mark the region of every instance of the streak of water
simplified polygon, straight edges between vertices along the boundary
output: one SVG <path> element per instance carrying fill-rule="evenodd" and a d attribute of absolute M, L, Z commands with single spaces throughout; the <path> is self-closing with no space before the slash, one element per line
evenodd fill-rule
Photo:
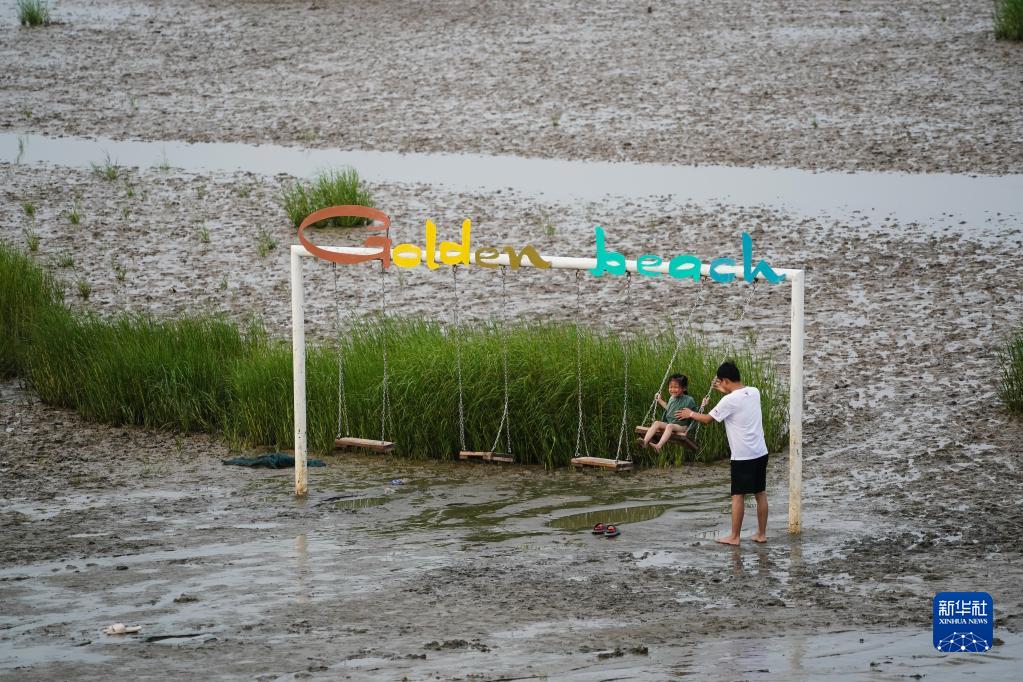
<path fill-rule="evenodd" d="M 441 185 L 457 190 L 495 191 L 508 189 L 553 200 L 574 201 L 598 201 L 610 197 L 637 199 L 664 196 L 680 202 L 713 203 L 774 208 L 808 216 L 860 213 L 863 220 L 879 223 L 889 216 L 904 222 L 919 222 L 932 228 L 949 227 L 972 233 L 1002 216 L 1018 214 L 1022 210 L 1023 175 L 989 176 L 879 172 L 816 172 L 797 169 L 754 167 L 692 166 L 564 160 L 464 154 L 439 154 L 319 149 L 235 143 L 187 143 L 176 141 L 144 141 L 58 137 L 0 132 L 0 162 L 44 163 L 88 168 L 109 158 L 117 164 L 145 168 L 165 165 L 192 172 L 227 172 L 241 170 L 267 175 L 283 173 L 304 177 L 326 167 L 354 166 L 368 181 Z"/>

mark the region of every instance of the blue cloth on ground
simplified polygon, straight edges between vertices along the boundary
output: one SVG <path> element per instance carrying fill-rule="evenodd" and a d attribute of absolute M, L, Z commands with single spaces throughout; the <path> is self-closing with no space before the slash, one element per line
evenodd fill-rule
<path fill-rule="evenodd" d="M 291 455 L 277 452 L 255 457 L 238 457 L 221 461 L 223 464 L 250 467 L 262 467 L 274 469 L 293 468 L 295 464 L 295 458 Z M 327 464 L 321 460 L 311 459 L 307 461 L 307 467 L 323 467 Z"/>

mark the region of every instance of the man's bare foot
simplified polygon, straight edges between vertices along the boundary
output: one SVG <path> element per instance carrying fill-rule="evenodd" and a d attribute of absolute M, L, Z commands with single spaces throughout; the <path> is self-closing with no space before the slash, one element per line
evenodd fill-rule
<path fill-rule="evenodd" d="M 766 543 L 767 540 L 766 535 L 760 534 L 759 533 L 751 536 L 751 539 L 755 542 L 762 543 Z"/>
<path fill-rule="evenodd" d="M 729 535 L 727 536 L 720 537 L 715 540 L 718 543 L 732 545 L 736 546 L 740 544 L 740 541 L 738 536 Z"/>

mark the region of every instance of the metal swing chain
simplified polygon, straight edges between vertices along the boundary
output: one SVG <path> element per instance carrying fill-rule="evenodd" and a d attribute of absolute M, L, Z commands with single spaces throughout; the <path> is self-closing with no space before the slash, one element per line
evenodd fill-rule
<path fill-rule="evenodd" d="M 501 283 L 502 327 L 501 331 L 502 347 L 502 357 L 504 389 L 504 406 L 501 421 L 491 451 L 496 453 L 502 431 L 504 430 L 506 437 L 506 453 L 512 454 L 510 430 L 510 414 L 508 346 L 507 338 L 508 316 L 506 283 L 507 275 L 507 266 L 501 266 Z"/>
<path fill-rule="evenodd" d="M 461 349 L 458 312 L 459 304 L 457 281 L 457 275 L 458 265 L 452 265 L 452 279 L 454 304 L 452 308 L 453 312 L 453 328 L 452 332 L 455 340 L 458 396 L 459 433 L 461 450 L 466 452 L 465 425 L 463 391 L 463 382 Z"/>
<path fill-rule="evenodd" d="M 735 323 L 735 328 L 738 328 L 745 316 L 749 306 L 756 292 L 758 280 L 754 279 L 750 285 L 742 301 L 739 316 Z M 709 386 L 706 394 L 698 407 L 698 412 L 702 412 L 703 406 L 710 398 L 713 388 L 713 379 Z M 694 420 L 695 422 L 692 433 L 687 435 L 694 439 L 699 430 L 701 422 Z M 736 333 L 733 331 L 732 336 Z"/>
<path fill-rule="evenodd" d="M 337 264 L 332 262 L 334 299 L 335 303 L 335 320 L 336 352 L 338 371 L 338 407 L 336 433 L 336 440 L 350 434 L 350 428 L 344 380 L 345 370 L 341 336 L 341 316 L 338 292 L 338 279 Z"/>
<path fill-rule="evenodd" d="M 386 428 L 390 407 L 389 384 L 388 349 L 387 342 L 386 315 L 387 311 L 386 300 L 386 275 L 383 263 L 381 262 L 380 278 L 381 280 L 381 322 L 383 331 L 382 340 L 382 359 L 383 363 L 382 392 L 381 429 L 381 435 L 380 440 L 385 442 Z"/>
<path fill-rule="evenodd" d="M 629 349 L 623 340 L 624 370 L 623 403 L 623 410 L 619 436 L 615 460 L 617 462 L 621 455 L 627 420 L 628 408 L 629 368 L 630 355 Z M 627 271 L 626 274 L 626 311 L 632 311 L 631 297 L 632 273 Z"/>
<path fill-rule="evenodd" d="M 671 373 L 671 370 L 684 343 L 686 337 L 680 329 L 676 334 L 676 344 L 658 389 L 658 394 L 662 393 Z M 696 301 L 691 308 L 686 319 L 685 326 L 686 330 L 691 330 L 691 318 L 695 312 L 701 305 L 706 293 L 706 289 L 701 278 Z M 657 401 L 655 398 L 651 403 L 642 421 L 644 425 L 654 416 L 657 405 Z"/>
<path fill-rule="evenodd" d="M 582 444 L 585 454 L 589 457 L 589 452 L 583 431 L 582 373 L 580 322 L 582 315 L 581 292 L 581 279 L 582 271 L 577 270 L 575 274 L 576 290 L 576 323 L 575 327 L 576 343 L 577 400 L 578 420 L 576 444 L 574 457 L 578 457 L 580 453 L 580 445 Z"/>

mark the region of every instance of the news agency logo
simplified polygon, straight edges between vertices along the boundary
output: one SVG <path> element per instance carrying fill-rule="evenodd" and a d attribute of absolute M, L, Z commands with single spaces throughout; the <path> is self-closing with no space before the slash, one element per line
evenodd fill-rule
<path fill-rule="evenodd" d="M 938 651 L 949 653 L 962 652 L 985 652 L 991 648 L 993 640 L 994 617 L 993 600 L 990 594 L 985 592 L 941 592 L 933 598 L 933 644 Z"/>

